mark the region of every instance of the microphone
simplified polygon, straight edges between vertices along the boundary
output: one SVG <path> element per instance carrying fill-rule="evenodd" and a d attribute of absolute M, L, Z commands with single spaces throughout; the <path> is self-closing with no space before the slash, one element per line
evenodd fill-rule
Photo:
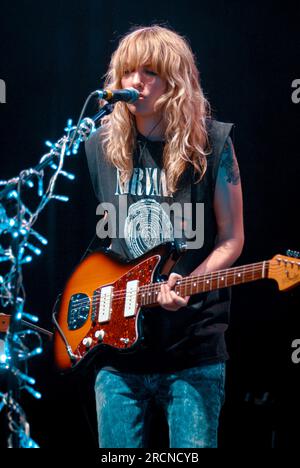
<path fill-rule="evenodd" d="M 139 98 L 140 94 L 136 89 L 132 88 L 126 88 L 124 89 L 119 89 L 113 90 L 107 89 L 97 90 L 93 93 L 97 94 L 100 99 L 103 99 L 111 103 L 114 103 L 118 101 L 122 101 L 130 103 L 134 102 Z"/>

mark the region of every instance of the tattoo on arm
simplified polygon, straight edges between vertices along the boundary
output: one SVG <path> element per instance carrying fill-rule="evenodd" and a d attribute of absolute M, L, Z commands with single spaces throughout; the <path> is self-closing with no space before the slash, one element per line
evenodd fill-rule
<path fill-rule="evenodd" d="M 226 141 L 221 155 L 220 166 L 220 167 L 225 169 L 226 175 L 226 180 L 228 183 L 232 183 L 233 185 L 237 185 L 240 181 L 240 176 L 239 169 L 234 152 L 234 150 L 233 145 Z"/>

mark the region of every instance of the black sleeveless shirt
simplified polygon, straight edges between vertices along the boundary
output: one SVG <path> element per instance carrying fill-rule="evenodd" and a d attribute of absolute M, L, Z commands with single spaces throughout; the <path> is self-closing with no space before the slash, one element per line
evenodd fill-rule
<path fill-rule="evenodd" d="M 220 157 L 233 125 L 214 121 L 207 121 L 207 128 L 212 152 L 207 158 L 207 170 L 200 182 L 195 184 L 192 171 L 188 170 L 177 192 L 171 197 L 168 192 L 162 162 L 163 142 L 153 142 L 138 133 L 134 162 L 133 174 L 128 184 L 123 188 L 120 183 L 118 170 L 105 159 L 101 141 L 101 127 L 88 140 L 85 146 L 89 169 L 95 193 L 100 203 L 110 203 L 115 207 L 118 223 L 116 233 L 111 245 L 112 250 L 127 258 L 136 258 L 160 243 L 174 239 L 174 220 L 162 206 L 172 205 L 175 201 L 183 206 L 188 202 L 194 207 L 196 203 L 203 203 L 203 244 L 200 248 L 187 250 L 172 270 L 185 276 L 191 273 L 209 254 L 214 248 L 217 232 L 217 228 L 213 206 L 214 192 Z M 130 372 L 168 372 L 211 362 L 222 361 L 228 358 L 224 335 L 229 322 L 230 289 L 223 289 L 191 296 L 188 306 L 175 311 L 168 311 L 160 307 L 143 310 L 143 329 L 144 339 L 141 345 L 130 354 L 111 353 L 104 366 L 112 370 Z"/>

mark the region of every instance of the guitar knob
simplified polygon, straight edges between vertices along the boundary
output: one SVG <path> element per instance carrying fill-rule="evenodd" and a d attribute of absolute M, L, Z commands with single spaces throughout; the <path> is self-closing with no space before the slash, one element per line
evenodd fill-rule
<path fill-rule="evenodd" d="M 84 338 L 82 342 L 85 347 L 88 348 L 92 345 L 93 341 L 91 337 L 88 337 Z"/>
<path fill-rule="evenodd" d="M 130 340 L 127 338 L 120 338 L 120 341 L 127 345 L 128 344 Z"/>
<path fill-rule="evenodd" d="M 98 341 L 102 341 L 104 339 L 105 331 L 101 329 L 102 330 L 97 330 L 95 333 L 95 337 Z"/>

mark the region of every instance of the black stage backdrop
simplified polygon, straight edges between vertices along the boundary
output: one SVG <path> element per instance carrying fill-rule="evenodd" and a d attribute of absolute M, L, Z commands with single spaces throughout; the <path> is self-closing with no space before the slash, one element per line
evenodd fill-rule
<path fill-rule="evenodd" d="M 1 39 L 0 79 L 6 83 L 6 103 L 0 104 L 0 123 L 1 179 L 11 178 L 24 169 L 35 165 L 46 150 L 44 140 L 56 141 L 62 135 L 67 118 L 77 119 L 85 98 L 92 90 L 102 87 L 111 52 L 116 48 L 119 37 L 134 25 L 147 25 L 157 22 L 167 24 L 188 38 L 196 55 L 203 87 L 218 120 L 235 123 L 234 141 L 243 183 L 246 243 L 239 264 L 267 259 L 288 249 L 300 249 L 300 239 L 298 230 L 300 102 L 296 92 L 292 100 L 294 80 L 300 79 L 299 58 L 300 54 L 299 7 L 287 1 L 278 6 L 276 2 L 205 1 L 142 2 L 138 1 L 52 1 L 1 2 Z M 298 437 L 294 424 L 299 420 L 298 377 L 300 366 L 291 362 L 292 340 L 300 339 L 299 288 L 280 294 L 273 282 L 260 282 L 234 288 L 230 330 L 226 336 L 231 357 L 227 374 L 227 399 L 221 419 L 220 447 L 293 447 Z M 41 326 L 51 329 L 51 312 L 54 301 L 72 270 L 79 261 L 94 233 L 97 219 L 95 213 L 96 201 L 90 185 L 83 148 L 78 155 L 67 162 L 67 170 L 76 174 L 76 181 L 60 180 L 57 191 L 70 197 L 69 203 L 51 202 L 39 218 L 36 229 L 49 239 L 42 255 L 24 267 L 24 279 L 27 295 L 26 311 L 39 315 Z M 53 369 L 51 344 L 45 342 L 44 353 L 30 363 L 30 374 L 35 376 L 43 398 L 40 402 L 24 394 L 21 402 L 30 421 L 32 437 L 44 448 L 96 447 L 95 416 L 92 388 L 92 377 L 88 375 L 81 379 L 59 376 Z M 167 437 L 163 418 L 157 409 L 152 425 L 162 427 L 161 431 L 154 430 L 151 445 L 157 447 L 166 447 Z M 89 107 L 90 116 L 95 113 L 95 103 Z M 7 443 L 2 435 L 1 446 Z"/>

